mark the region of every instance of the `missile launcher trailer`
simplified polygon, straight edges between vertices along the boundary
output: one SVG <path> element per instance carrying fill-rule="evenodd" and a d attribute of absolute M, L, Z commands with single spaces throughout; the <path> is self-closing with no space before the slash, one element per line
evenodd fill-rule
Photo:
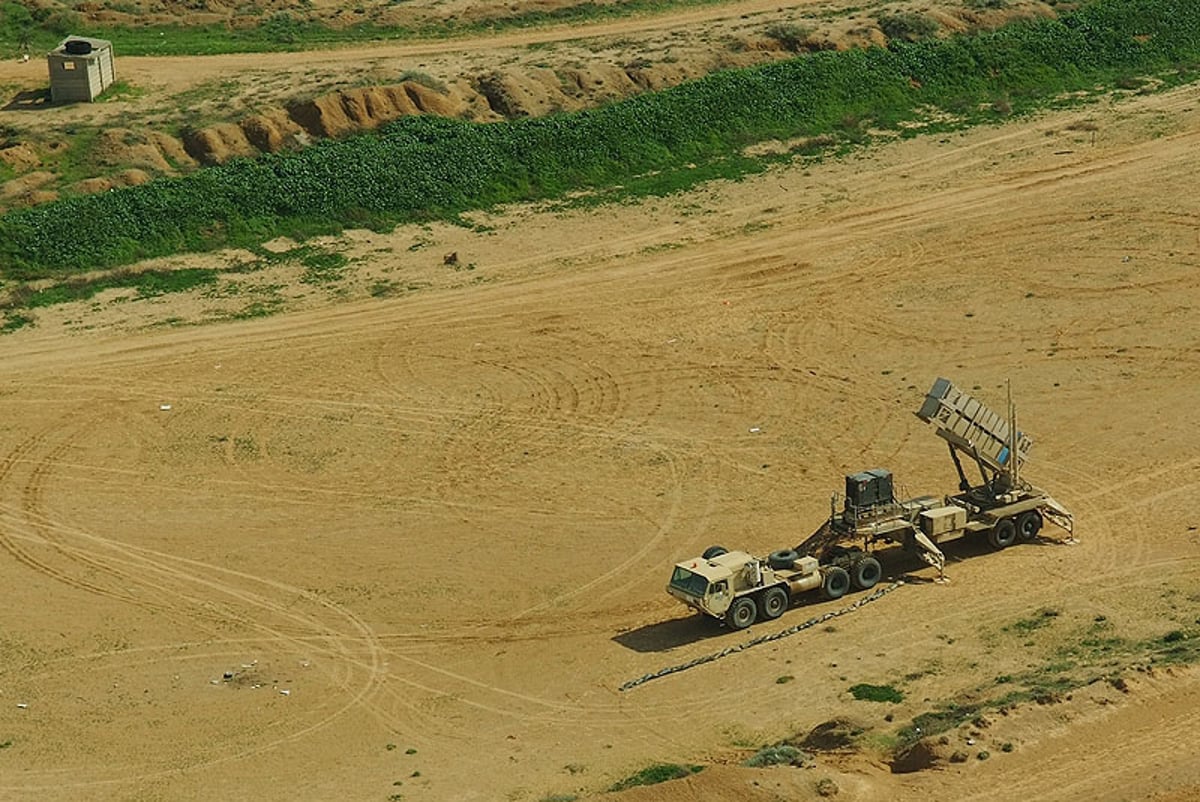
<path fill-rule="evenodd" d="M 667 593 L 704 614 L 724 621 L 732 629 L 743 629 L 758 620 L 776 618 L 786 610 L 795 595 L 819 589 L 825 598 L 838 598 L 850 590 L 872 588 L 882 576 L 881 564 L 871 553 L 880 543 L 900 545 L 936 568 L 944 579 L 944 555 L 936 544 L 971 534 L 984 535 L 995 550 L 1037 537 L 1047 520 L 1067 532 L 1069 542 L 1073 541 L 1073 517 L 1046 492 L 1025 482 L 1020 473 L 1033 442 L 1016 428 L 1016 413 L 1010 397 L 1006 420 L 945 379 L 938 378 L 915 414 L 946 441 L 959 478 L 959 493 L 941 497 L 929 495 L 897 500 L 891 471 L 879 468 L 846 476 L 844 497 L 832 497 L 830 519 L 796 548 L 777 551 L 765 559 L 713 545 L 700 557 L 676 563 Z M 981 474 L 977 484 L 968 479 L 964 461 L 973 462 Z"/>

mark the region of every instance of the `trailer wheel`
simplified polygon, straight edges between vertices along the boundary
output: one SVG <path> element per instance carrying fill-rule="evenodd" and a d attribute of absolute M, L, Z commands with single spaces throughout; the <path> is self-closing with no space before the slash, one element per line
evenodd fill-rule
<path fill-rule="evenodd" d="M 851 576 L 855 589 L 866 590 L 875 586 L 882 577 L 882 567 L 877 559 L 867 555 L 857 563 L 852 572 Z"/>
<path fill-rule="evenodd" d="M 1036 510 L 1031 510 L 1021 514 L 1017 519 L 1016 524 L 1017 533 L 1020 540 L 1025 541 L 1032 541 L 1039 533 L 1043 523 L 1043 518 L 1040 512 Z"/>
<path fill-rule="evenodd" d="M 1012 519 L 1007 518 L 999 521 L 988 534 L 988 541 L 993 548 L 1000 550 L 1012 545 L 1016 541 L 1017 529 Z"/>
<path fill-rule="evenodd" d="M 747 628 L 755 622 L 757 613 L 756 605 L 753 599 L 746 597 L 742 597 L 735 600 L 728 609 L 725 615 L 726 624 L 733 630 L 739 630 Z"/>
<path fill-rule="evenodd" d="M 800 554 L 793 549 L 786 549 L 773 552 L 768 556 L 768 564 L 773 569 L 789 569 L 793 567 L 795 562 L 800 558 Z"/>
<path fill-rule="evenodd" d="M 766 620 L 776 619 L 786 611 L 790 602 L 790 598 L 786 590 L 777 585 L 766 590 L 762 595 L 759 601 L 761 615 Z"/>
<path fill-rule="evenodd" d="M 710 560 L 728 553 L 728 551 L 725 547 L 718 545 L 713 545 L 704 550 L 701 557 L 705 560 Z"/>
<path fill-rule="evenodd" d="M 849 573 L 843 568 L 836 566 L 830 566 L 826 568 L 822 589 L 823 594 L 826 599 L 838 599 L 845 595 L 850 588 L 851 582 Z"/>

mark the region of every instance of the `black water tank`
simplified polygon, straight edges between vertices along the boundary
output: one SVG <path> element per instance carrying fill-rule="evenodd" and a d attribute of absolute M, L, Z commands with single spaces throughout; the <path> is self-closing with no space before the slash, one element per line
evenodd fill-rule
<path fill-rule="evenodd" d="M 91 53 L 93 49 L 91 42 L 84 40 L 67 40 L 64 46 L 65 53 L 76 55 L 86 55 Z"/>

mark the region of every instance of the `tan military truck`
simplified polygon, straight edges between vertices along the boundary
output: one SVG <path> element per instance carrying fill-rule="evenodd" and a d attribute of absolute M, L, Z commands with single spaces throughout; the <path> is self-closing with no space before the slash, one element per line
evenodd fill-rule
<path fill-rule="evenodd" d="M 728 551 L 717 545 L 706 550 L 702 556 L 676 564 L 667 589 L 669 594 L 703 614 L 723 621 L 733 630 L 745 629 L 757 621 L 776 619 L 787 610 L 795 595 L 819 589 L 825 599 L 839 598 L 852 589 L 868 589 L 877 584 L 882 575 L 880 563 L 873 557 L 864 555 L 855 560 L 851 570 L 833 562 L 822 565 L 816 557 L 802 555 L 791 549 L 776 551 L 764 559 L 742 551 Z"/>
<path fill-rule="evenodd" d="M 839 598 L 852 589 L 871 589 L 882 578 L 882 567 L 872 552 L 886 545 L 898 545 L 937 568 L 943 579 L 945 559 L 937 544 L 968 535 L 984 536 L 995 550 L 1038 537 L 1045 521 L 1063 529 L 1069 542 L 1074 542 L 1073 516 L 1046 492 L 1024 481 L 1021 469 L 1033 442 L 1017 428 L 1015 408 L 1010 397 L 1007 418 L 1001 417 L 945 379 L 938 378 L 915 415 L 934 426 L 936 434 L 946 441 L 959 479 L 959 493 L 943 496 L 924 495 L 904 500 L 896 497 L 891 471 L 879 468 L 845 476 L 845 495 L 832 497 L 830 516 L 820 528 L 793 549 L 776 551 L 765 559 L 714 545 L 699 557 L 675 564 L 667 593 L 704 614 L 725 621 L 732 630 L 744 629 L 757 621 L 778 618 L 797 594 L 819 589 L 825 598 Z M 980 472 L 978 480 L 969 479 L 963 464 L 973 462 Z"/>

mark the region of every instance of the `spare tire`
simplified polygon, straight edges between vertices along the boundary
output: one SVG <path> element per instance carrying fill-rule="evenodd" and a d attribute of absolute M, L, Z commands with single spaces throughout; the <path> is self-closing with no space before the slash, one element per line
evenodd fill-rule
<path fill-rule="evenodd" d="M 76 55 L 86 55 L 91 53 L 93 48 L 91 42 L 84 40 L 68 40 L 64 46 L 65 53 Z"/>
<path fill-rule="evenodd" d="M 772 552 L 768 557 L 768 565 L 773 569 L 789 569 L 794 567 L 794 563 L 802 556 L 794 549 L 785 549 Z"/>
<path fill-rule="evenodd" d="M 718 545 L 713 545 L 705 549 L 702 555 L 702 559 L 706 560 L 710 560 L 728 553 L 728 550 L 722 546 Z"/>

